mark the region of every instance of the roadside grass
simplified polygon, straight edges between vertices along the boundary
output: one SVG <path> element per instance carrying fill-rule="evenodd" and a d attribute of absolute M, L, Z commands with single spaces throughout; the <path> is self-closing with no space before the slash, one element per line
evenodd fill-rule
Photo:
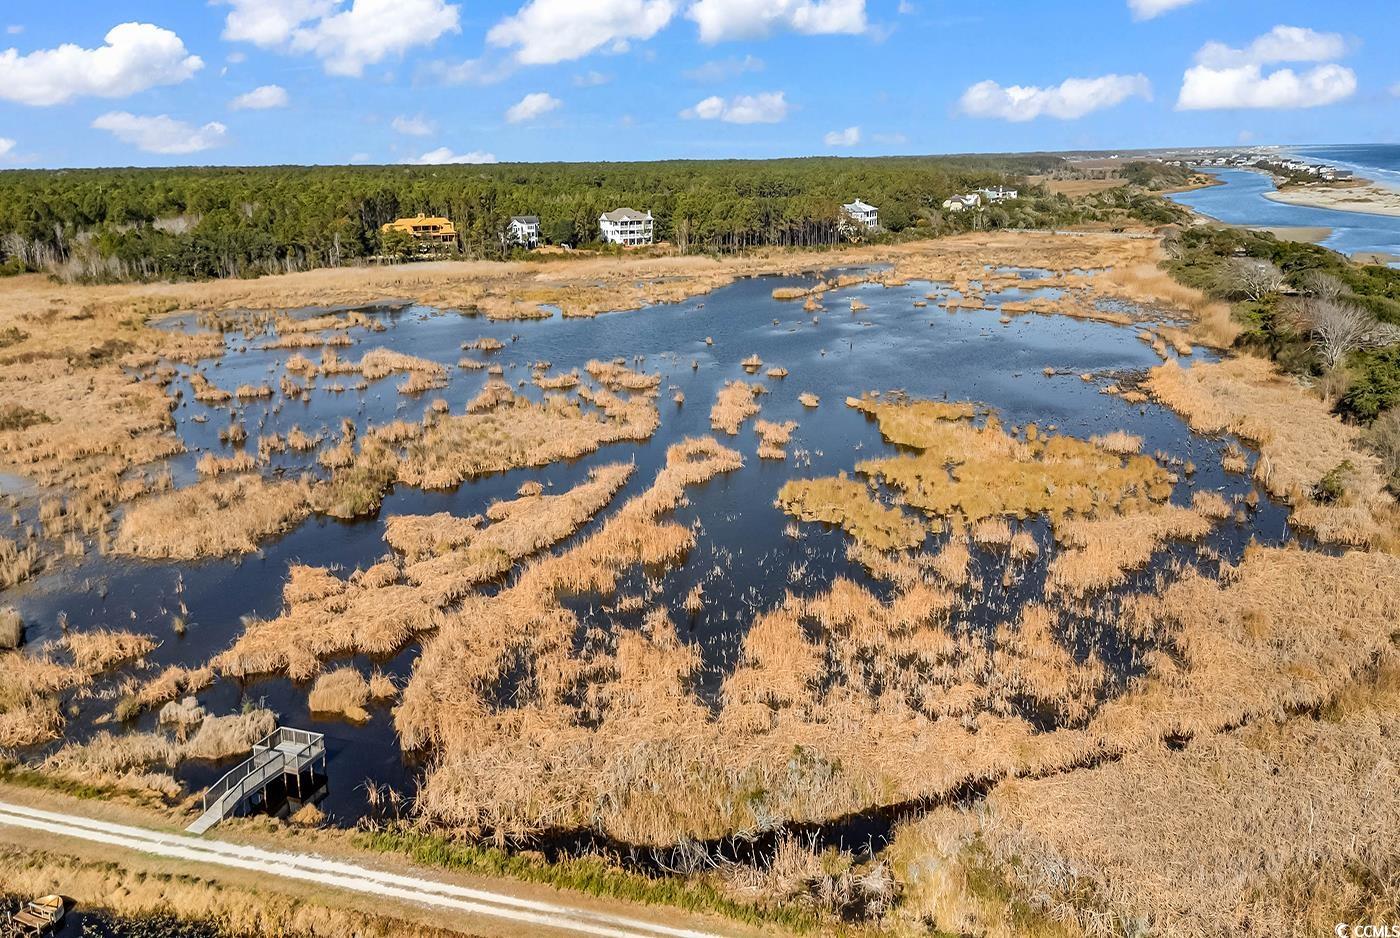
<path fill-rule="evenodd" d="M 442 835 L 403 829 L 361 831 L 352 838 L 355 845 L 378 852 L 402 855 L 424 865 L 466 873 L 516 879 L 608 898 L 683 909 L 691 912 L 715 914 L 752 926 L 776 925 L 800 934 L 816 933 L 824 924 L 821 918 L 809 910 L 787 905 L 753 904 L 737 901 L 724 893 L 720 887 L 703 878 L 653 877 L 625 870 L 598 856 L 584 856 L 548 861 L 534 855 L 465 843 Z"/>

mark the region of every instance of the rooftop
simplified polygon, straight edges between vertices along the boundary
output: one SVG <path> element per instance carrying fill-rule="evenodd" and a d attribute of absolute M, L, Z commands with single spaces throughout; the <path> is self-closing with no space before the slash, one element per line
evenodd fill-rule
<path fill-rule="evenodd" d="M 645 220 L 650 218 L 650 212 L 642 213 L 627 207 L 623 207 L 610 212 L 603 213 L 601 217 L 611 222 Z"/>

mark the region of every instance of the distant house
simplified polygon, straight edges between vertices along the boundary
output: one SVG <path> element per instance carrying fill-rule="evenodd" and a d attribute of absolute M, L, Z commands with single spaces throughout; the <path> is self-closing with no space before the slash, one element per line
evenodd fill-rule
<path fill-rule="evenodd" d="M 981 203 L 981 198 L 979 194 L 973 193 L 964 195 L 955 195 L 945 200 L 941 205 L 945 210 L 951 212 L 958 212 L 979 207 Z"/>
<path fill-rule="evenodd" d="M 872 231 L 879 228 L 878 212 L 877 208 L 857 198 L 853 202 L 841 205 L 841 211 L 850 224 L 861 227 L 868 231 Z"/>
<path fill-rule="evenodd" d="M 985 197 L 989 203 L 997 203 L 1018 198 L 1018 190 L 997 186 L 998 187 L 978 190 L 979 194 Z"/>
<path fill-rule="evenodd" d="M 526 216 L 513 216 L 510 221 L 507 234 L 510 243 L 533 249 L 538 245 L 540 238 L 540 221 L 537 216 L 530 215 Z"/>
<path fill-rule="evenodd" d="M 456 243 L 457 233 L 452 222 L 446 218 L 419 214 L 410 218 L 400 218 L 381 227 L 382 233 L 394 230 L 408 234 L 416 240 L 434 243 Z"/>
<path fill-rule="evenodd" d="M 650 211 L 642 213 L 630 208 L 624 207 L 599 215 L 599 226 L 602 238 L 605 242 L 628 246 L 649 245 L 654 241 L 654 220 Z"/>

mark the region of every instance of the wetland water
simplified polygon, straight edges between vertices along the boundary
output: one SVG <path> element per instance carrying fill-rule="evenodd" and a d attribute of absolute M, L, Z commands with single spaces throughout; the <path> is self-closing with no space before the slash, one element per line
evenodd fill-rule
<path fill-rule="evenodd" d="M 637 470 L 610 506 L 566 543 L 585 537 L 627 498 L 650 487 L 670 445 L 688 436 L 715 436 L 744 455 L 745 467 L 691 490 L 675 518 L 698 527 L 698 540 L 682 564 L 664 571 L 636 570 L 620 583 L 619 594 L 641 593 L 646 576 L 661 582 L 650 594 L 671 609 L 682 638 L 699 646 L 704 664 L 698 693 L 711 696 L 734 664 L 748 622 L 792 592 L 818 592 L 839 575 L 870 584 L 864 569 L 846 558 L 847 535 L 819 524 L 796 524 L 774 504 L 785 480 L 848 473 L 860 459 L 896 453 L 869 419 L 843 402 L 864 392 L 901 390 L 912 397 L 972 401 L 995 412 L 1007 428 L 1029 425 L 1081 438 L 1120 429 L 1143 437 L 1142 451 L 1195 465 L 1175 486 L 1171 501 L 1187 505 L 1196 491 L 1214 490 L 1231 499 L 1251 491 L 1249 477 L 1221 471 L 1223 440 L 1193 435 L 1179 418 L 1155 403 L 1131 404 L 1103 389 L 1131 382 L 1161 360 L 1131 327 L 1053 315 L 1024 314 L 999 322 L 998 303 L 1054 294 L 1035 286 L 1042 272 L 1025 270 L 1022 287 L 986 297 L 990 309 L 947 311 L 936 298 L 915 306 L 930 291 L 953 297 L 946 285 L 914 282 L 899 286 L 860 284 L 824 294 L 825 312 L 771 298 L 774 287 L 811 285 L 813 278 L 748 279 L 682 303 L 585 319 L 492 322 L 473 316 L 409 306 L 366 309 L 385 328 L 349 330 L 355 345 L 336 350 L 347 360 L 381 346 L 442 363 L 450 369 L 450 386 L 416 396 L 397 393 L 401 372 L 371 383 L 362 391 L 329 389 L 338 380 L 349 386 L 358 375 L 322 376 L 307 401 L 273 399 L 209 406 L 194 400 L 185 365 L 172 387 L 184 392 L 173 416 L 189 451 L 172 462 L 177 485 L 188 484 L 201 454 L 233 452 L 218 439 L 232 407 L 253 437 L 298 428 L 333 442 L 345 417 L 364 429 L 396 419 L 418 421 L 437 397 L 458 414 L 489 378 L 487 371 L 458 368 L 463 356 L 502 366 L 504 378 L 520 395 L 540 396 L 530 379 L 532 363 L 549 361 L 554 374 L 582 368 L 589 359 L 624 357 L 638 371 L 661 373 L 660 428 L 647 442 L 611 444 L 582 459 L 475 479 L 447 492 L 396 487 L 375 517 L 351 523 L 316 516 L 250 556 L 181 564 L 133 561 L 95 555 L 51 572 L 4 597 L 27 619 L 30 644 L 59 638 L 61 617 L 73 631 L 104 627 L 150 633 L 159 639 L 143 677 L 170 665 L 201 666 L 241 635 L 244 617 L 273 618 L 282 606 L 282 587 L 290 564 L 363 569 L 388 554 L 383 519 L 401 514 L 475 515 L 534 479 L 555 493 L 584 480 L 592 466 L 634 460 Z M 278 677 L 242 682 L 223 677 L 198 697 L 212 715 L 263 702 L 286 724 L 327 733 L 330 755 L 327 812 L 344 823 L 365 814 L 367 779 L 411 791 L 417 769 L 400 751 L 389 708 L 377 705 L 366 724 L 316 718 L 307 712 L 306 687 Z M 1128 586 L 1142 588 L 1182 566 L 1236 560 L 1250 539 L 1271 545 L 1287 539 L 1286 513 L 1260 492 L 1260 507 L 1243 521 L 1225 520 L 1200 542 L 1168 545 Z M 709 412 L 719 387 L 735 378 L 763 383 L 761 419 L 798 421 L 785 461 L 759 460 L 751 420 L 734 437 L 710 429 Z M 975 600 L 963 616 L 969 628 L 993 628 L 1042 592 L 1044 558 L 1010 585 L 1002 584 L 1003 561 L 973 547 Z M 200 364 L 207 377 L 221 388 L 277 382 L 294 350 L 261 348 L 272 336 L 228 332 L 224 357 Z M 1096 650 L 1124 678 L 1131 675 L 1133 658 L 1113 629 L 1101 628 L 1113 604 L 1092 594 L 1084 614 L 1088 623 L 1068 641 L 1080 656 Z M 118 673 L 85 700 L 67 730 L 69 740 L 91 735 L 111 714 Z M 421 646 L 415 642 L 387 660 L 354 659 L 363 672 L 373 664 L 406 683 Z M 595 621 L 629 628 L 642 614 L 605 610 L 602 597 L 574 600 Z M 312 453 L 274 455 L 265 473 L 322 473 Z M 179 776 L 195 791 L 227 770 L 230 764 L 185 763 Z M 680 603 L 696 583 L 704 583 L 705 609 L 687 617 Z M 461 344 L 485 336 L 505 344 L 497 352 L 461 351 Z M 1048 524 L 1031 521 L 1043 558 L 1054 553 Z M 765 363 L 756 376 L 746 373 L 739 361 L 757 353 Z M 188 630 L 177 636 L 170 623 L 184 603 Z M 802 391 L 822 398 L 815 410 L 798 403 Z M 950 535 L 933 534 L 922 548 L 934 552 Z M 156 715 L 146 712 L 133 727 L 154 730 Z M 764 377 L 774 365 L 788 369 L 786 379 Z M 869 307 L 850 311 L 853 297 Z"/>

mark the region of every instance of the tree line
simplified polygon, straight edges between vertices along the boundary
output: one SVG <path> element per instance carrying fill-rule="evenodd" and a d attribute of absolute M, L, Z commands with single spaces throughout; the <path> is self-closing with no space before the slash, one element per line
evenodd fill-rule
<path fill-rule="evenodd" d="M 1057 156 L 994 156 L 524 164 L 476 166 L 384 166 L 126 169 L 0 172 L 0 272 L 50 271 L 70 280 L 243 277 L 365 261 L 385 254 L 380 227 L 398 217 L 423 213 L 452 219 L 459 237 L 447 250 L 461 256 L 499 258 L 514 250 L 505 234 L 512 214 L 538 215 L 547 240 L 575 245 L 596 241 L 598 214 L 623 206 L 653 211 L 658 240 L 671 241 L 681 252 L 732 252 L 763 246 L 822 246 L 842 238 L 840 205 L 857 197 L 880 207 L 882 225 L 891 232 L 938 233 L 975 226 L 1040 227 L 1137 209 L 1113 195 L 1088 205 L 1024 187 L 1024 176 L 1051 171 L 1062 162 Z M 961 218 L 944 215 L 940 202 L 953 194 L 1008 182 L 1022 184 L 1022 199 Z M 1136 208 L 1149 213 L 1165 211 L 1140 201 Z"/>

